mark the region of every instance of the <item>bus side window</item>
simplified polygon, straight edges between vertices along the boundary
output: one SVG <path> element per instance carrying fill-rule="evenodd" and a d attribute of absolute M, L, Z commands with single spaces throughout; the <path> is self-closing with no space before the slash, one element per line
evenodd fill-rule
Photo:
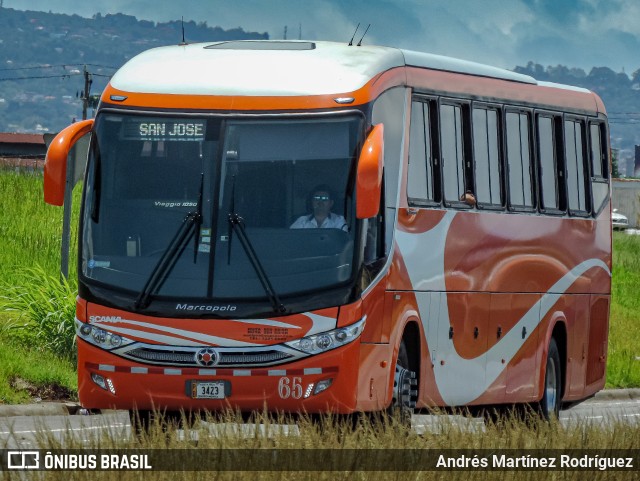
<path fill-rule="evenodd" d="M 499 122 L 499 114 L 497 109 L 485 107 L 474 107 L 472 112 L 473 126 L 473 140 L 475 191 L 479 207 L 490 208 L 502 208 L 503 202 L 500 162 L 500 142 L 498 126 Z"/>
<path fill-rule="evenodd" d="M 463 130 L 463 105 L 441 103 L 440 108 L 441 153 L 444 199 L 446 204 L 458 207 L 467 207 L 471 206 L 462 202 L 466 192 L 471 192 L 472 184 L 469 180 L 469 170 L 465 162 L 468 157 L 465 147 L 466 134 Z"/>
<path fill-rule="evenodd" d="M 432 118 L 435 112 L 435 102 L 428 100 L 413 100 L 412 105 L 411 117 L 409 163 L 407 177 L 407 194 L 409 205 L 434 205 L 439 203 L 438 186 L 438 163 L 437 154 L 433 145 L 433 132 L 435 128 Z"/>
<path fill-rule="evenodd" d="M 590 205 L 588 197 L 588 190 L 586 181 L 584 148 L 585 146 L 584 124 L 582 121 L 573 119 L 565 119 L 564 124 L 564 140 L 566 168 L 567 172 L 568 202 L 569 211 L 571 215 L 585 216 L 590 210 Z"/>
<path fill-rule="evenodd" d="M 537 137 L 538 147 L 537 152 L 538 156 L 537 160 L 538 164 L 539 179 L 540 207 L 542 212 L 549 213 L 562 213 L 563 209 L 561 202 L 561 184 L 558 176 L 559 170 L 559 159 L 557 153 L 557 141 L 554 123 L 556 122 L 553 115 L 537 115 Z"/>
<path fill-rule="evenodd" d="M 529 123 L 529 115 L 525 112 L 517 112 L 511 111 L 506 113 L 506 140 L 508 189 L 509 195 L 509 207 L 515 210 L 533 210 L 535 202 L 532 182 L 533 178 L 532 171 Z"/>
<path fill-rule="evenodd" d="M 590 123 L 590 142 L 591 176 L 591 185 L 593 201 L 593 212 L 594 216 L 598 214 L 604 206 L 608 196 L 609 190 L 608 177 L 609 165 L 606 144 L 606 132 L 604 123 Z"/>

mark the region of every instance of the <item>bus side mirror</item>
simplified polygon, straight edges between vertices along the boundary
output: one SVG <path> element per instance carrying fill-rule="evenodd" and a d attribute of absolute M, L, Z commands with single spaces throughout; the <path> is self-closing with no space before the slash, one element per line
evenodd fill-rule
<path fill-rule="evenodd" d="M 67 159 L 71 150 L 76 142 L 91 130 L 93 126 L 94 120 L 90 119 L 71 124 L 55 136 L 47 151 L 44 169 L 44 199 L 46 203 L 58 206 L 62 206 L 64 202 L 67 170 Z"/>
<path fill-rule="evenodd" d="M 382 179 L 384 160 L 384 129 L 383 124 L 378 124 L 371 130 L 366 139 L 358 161 L 356 187 L 356 216 L 359 220 L 373 217 L 377 215 L 379 211 L 382 185 Z"/>

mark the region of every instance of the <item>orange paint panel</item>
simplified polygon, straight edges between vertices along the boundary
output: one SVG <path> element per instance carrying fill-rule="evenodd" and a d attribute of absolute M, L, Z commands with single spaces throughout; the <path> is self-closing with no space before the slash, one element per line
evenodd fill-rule
<path fill-rule="evenodd" d="M 486 353 L 487 349 L 490 308 L 490 293 L 451 293 L 447 294 L 450 323 L 452 331 L 450 331 L 455 349 L 462 358 L 469 359 L 474 359 Z"/>
<path fill-rule="evenodd" d="M 76 299 L 76 317 L 79 321 L 84 322 L 88 321 L 87 320 L 87 301 L 78 296 Z"/>
<path fill-rule="evenodd" d="M 365 328 L 362 337 L 362 342 L 388 342 L 388 337 L 384 337 L 386 319 L 385 312 L 385 282 L 379 282 L 362 298 L 362 312 L 366 314 L 367 318 Z"/>
<path fill-rule="evenodd" d="M 363 315 L 362 301 L 360 299 L 354 303 L 339 307 L 339 313 L 338 318 L 337 327 L 343 327 L 348 326 L 362 319 Z M 322 311 L 316 311 L 317 313 Z"/>
<path fill-rule="evenodd" d="M 388 344 L 374 344 L 362 343 L 360 351 L 359 373 L 358 380 L 357 403 L 356 410 L 361 411 L 374 411 L 381 410 L 387 407 L 391 401 L 388 391 L 389 382 L 393 366 L 390 360 L 392 356 L 392 347 Z M 381 365 L 386 360 L 386 367 Z"/>

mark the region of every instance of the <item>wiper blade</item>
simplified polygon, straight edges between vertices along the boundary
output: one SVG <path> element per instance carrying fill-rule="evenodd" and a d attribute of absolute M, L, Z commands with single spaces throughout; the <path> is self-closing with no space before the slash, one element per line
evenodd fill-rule
<path fill-rule="evenodd" d="M 150 303 L 151 297 L 162 285 L 188 242 L 191 235 L 195 230 L 194 226 L 199 225 L 201 221 L 201 214 L 197 211 L 188 213 L 168 246 L 155 266 L 135 302 L 135 309 L 146 308 Z"/>
<path fill-rule="evenodd" d="M 245 252 L 261 283 L 271 302 L 274 312 L 282 314 L 286 312 L 286 308 L 273 288 L 268 276 L 257 255 L 246 233 L 242 218 L 236 213 L 232 211 L 228 215 L 228 220 L 231 226 L 232 231 L 236 231 L 238 237 Z"/>

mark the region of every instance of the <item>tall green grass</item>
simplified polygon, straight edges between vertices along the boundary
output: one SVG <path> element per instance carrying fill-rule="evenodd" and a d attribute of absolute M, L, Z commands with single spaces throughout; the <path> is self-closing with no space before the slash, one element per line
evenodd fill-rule
<path fill-rule="evenodd" d="M 19 271 L 16 284 L 7 285 L 4 291 L 0 296 L 0 308 L 10 313 L 15 313 L 14 320 L 3 328 L 10 337 L 20 341 L 24 345 L 36 346 L 64 359 L 75 361 L 76 357 L 75 338 L 75 308 L 76 290 L 69 281 L 57 275 L 48 274 L 40 265 L 32 268 L 24 268 Z"/>
<path fill-rule="evenodd" d="M 640 387 L 640 236 L 615 232 L 614 236 L 613 253 L 613 271 L 612 296 L 609 341 L 609 352 L 607 368 L 607 385 L 611 387 Z"/>
<path fill-rule="evenodd" d="M 59 273 L 63 209 L 45 204 L 43 198 L 43 177 L 41 173 L 34 172 L 22 173 L 0 169 L 0 237 L 2 244 L 0 251 L 0 281 L 11 284 L 19 281 L 21 273 L 25 268 L 38 265 L 51 274 Z M 74 191 L 71 240 L 70 279 L 75 279 L 77 240 L 77 230 L 81 190 L 78 186 Z"/>

